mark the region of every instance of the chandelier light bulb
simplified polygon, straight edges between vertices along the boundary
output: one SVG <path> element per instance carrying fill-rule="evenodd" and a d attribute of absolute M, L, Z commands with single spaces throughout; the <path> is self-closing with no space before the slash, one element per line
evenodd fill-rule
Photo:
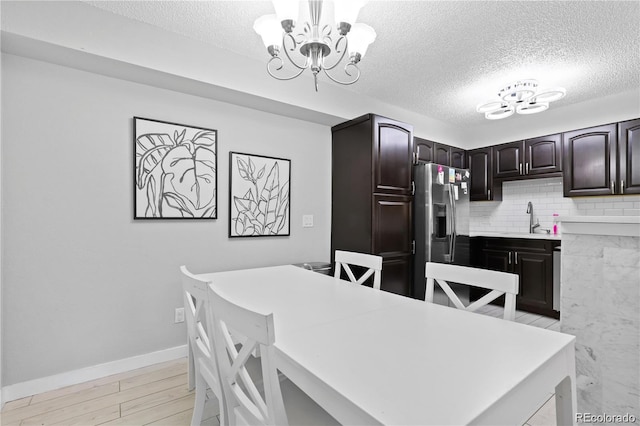
<path fill-rule="evenodd" d="M 517 81 L 506 86 L 498 92 L 498 98 L 481 104 L 476 107 L 476 111 L 485 114 L 485 118 L 492 120 L 507 118 L 515 113 L 526 115 L 542 112 L 549 108 L 549 103 L 563 98 L 566 94 L 566 90 L 560 87 L 551 89 L 538 90 L 538 80 L 528 79 Z"/>
<path fill-rule="evenodd" d="M 253 28 L 261 37 L 265 46 L 268 50 L 272 46 L 280 47 L 282 39 L 282 29 L 275 13 L 270 15 L 265 15 L 255 20 Z"/>
<path fill-rule="evenodd" d="M 368 25 L 361 23 L 353 25 L 347 37 L 349 44 L 349 56 L 358 55 L 359 57 L 358 61 L 364 57 L 369 45 L 375 41 L 376 35 L 375 30 Z"/>

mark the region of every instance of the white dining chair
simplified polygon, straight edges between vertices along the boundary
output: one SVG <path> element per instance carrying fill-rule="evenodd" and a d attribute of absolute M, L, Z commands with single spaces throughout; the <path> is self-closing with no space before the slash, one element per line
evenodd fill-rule
<path fill-rule="evenodd" d="M 364 284 L 373 274 L 373 288 L 380 290 L 381 282 L 382 260 L 381 256 L 339 250 L 335 250 L 335 268 L 334 277 L 341 278 L 341 270 L 344 269 L 350 281 L 357 284 Z M 349 265 L 362 267 L 368 269 L 357 279 Z"/>
<path fill-rule="evenodd" d="M 268 425 L 287 426 L 290 418 L 292 425 L 338 425 L 339 423 L 291 382 L 278 374 L 274 349 L 275 335 L 273 314 L 264 314 L 255 312 L 230 302 L 211 288 L 209 288 L 209 302 L 212 307 L 213 321 L 209 326 L 214 330 L 215 352 L 218 363 L 229 425 Z M 262 368 L 261 377 L 254 381 L 246 367 L 247 362 L 255 351 L 259 352 Z M 241 344 L 235 344 L 230 331 L 235 336 L 240 335 L 244 337 Z M 285 401 L 293 401 L 295 406 L 286 409 Z"/>
<path fill-rule="evenodd" d="M 456 308 L 472 312 L 489 303 L 502 295 L 505 295 L 504 315 L 503 319 L 515 321 L 515 301 L 519 288 L 519 276 L 515 274 L 456 265 L 426 262 L 425 275 L 427 281 L 426 286 L 425 301 L 432 303 L 435 289 L 435 282 L 440 286 Z M 464 284 L 491 290 L 490 292 L 467 306 L 462 303 L 448 283 Z"/>
<path fill-rule="evenodd" d="M 193 379 L 195 383 L 195 400 L 191 424 L 193 426 L 202 424 L 207 393 L 207 389 L 211 389 L 218 401 L 221 424 L 225 424 L 225 405 L 223 399 L 223 394 L 218 372 L 214 350 L 212 343 L 213 334 L 208 325 L 207 315 L 211 315 L 207 289 L 210 283 L 199 278 L 189 272 L 185 265 L 181 266 L 183 295 L 190 357 L 190 375 L 193 370 Z"/>

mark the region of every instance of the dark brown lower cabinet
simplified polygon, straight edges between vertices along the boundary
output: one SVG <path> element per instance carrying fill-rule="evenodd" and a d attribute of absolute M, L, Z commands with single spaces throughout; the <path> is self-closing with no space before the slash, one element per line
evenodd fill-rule
<path fill-rule="evenodd" d="M 412 255 L 398 255 L 396 256 L 389 256 L 383 257 L 383 262 L 381 288 L 383 290 L 405 296 L 411 295 L 411 287 Z"/>
<path fill-rule="evenodd" d="M 383 263 L 381 287 L 384 290 L 407 296 L 411 294 L 412 248 L 412 220 L 413 196 L 401 196 L 381 194 L 374 194 L 373 231 L 373 254 L 383 256 Z"/>
<path fill-rule="evenodd" d="M 518 274 L 520 278 L 520 290 L 515 303 L 520 306 L 520 309 L 545 315 L 555 315 L 555 311 L 553 311 L 553 276 L 552 253 L 536 253 L 524 251 L 516 252 L 515 260 L 518 261 L 513 271 Z"/>
<path fill-rule="evenodd" d="M 480 253 L 474 257 L 474 265 L 478 267 L 517 274 L 519 278 L 519 290 L 516 300 L 516 309 L 539 314 L 559 319 L 559 312 L 553 309 L 553 248 L 561 242 L 554 240 L 522 239 L 483 237 L 475 237 L 472 246 Z M 487 290 L 473 289 L 471 297 L 475 300 L 486 294 Z M 504 305 L 503 298 L 499 298 L 495 303 Z"/>

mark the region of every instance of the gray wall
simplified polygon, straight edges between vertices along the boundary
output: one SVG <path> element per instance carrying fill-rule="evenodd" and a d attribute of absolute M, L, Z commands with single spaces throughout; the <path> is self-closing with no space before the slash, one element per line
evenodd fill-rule
<path fill-rule="evenodd" d="M 297 120 L 10 55 L 2 55 L 2 185 L 3 233 L 2 284 L 3 386 L 185 344 L 185 324 L 173 324 L 174 309 L 181 305 L 178 266 L 185 263 L 194 273 L 329 259 L 330 225 L 330 128 Z M 132 221 L 133 160 L 132 151 L 133 115 L 218 129 L 218 219 L 213 221 Z M 292 159 L 291 216 L 291 237 L 228 240 L 228 152 L 232 150 Z M 315 227 L 301 228 L 302 214 L 314 214 Z"/>

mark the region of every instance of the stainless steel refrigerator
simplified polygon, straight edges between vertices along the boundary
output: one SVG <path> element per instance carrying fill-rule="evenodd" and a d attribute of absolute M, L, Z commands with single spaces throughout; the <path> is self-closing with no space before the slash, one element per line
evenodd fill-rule
<path fill-rule="evenodd" d="M 449 264 L 470 265 L 469 208 L 470 175 L 468 170 L 430 163 L 419 163 L 414 166 L 415 191 L 414 204 L 414 231 L 415 245 L 413 297 L 424 300 L 426 286 L 425 267 L 426 261 Z M 468 301 L 468 290 L 463 287 L 452 288 L 463 302 Z M 447 304 L 447 297 L 438 290 L 434 295 L 434 302 Z M 436 290 L 440 289 L 436 284 Z"/>

